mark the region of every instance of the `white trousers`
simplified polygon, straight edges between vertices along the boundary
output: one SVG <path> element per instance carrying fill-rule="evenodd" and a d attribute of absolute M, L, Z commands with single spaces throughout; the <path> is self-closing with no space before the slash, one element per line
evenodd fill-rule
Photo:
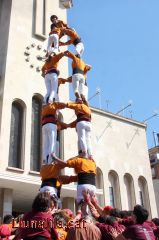
<path fill-rule="evenodd" d="M 78 203 L 82 202 L 80 201 L 84 199 L 83 195 L 83 191 L 88 192 L 90 192 L 88 193 L 92 196 L 96 194 L 96 186 L 89 184 L 80 184 L 82 185 L 77 185 L 77 199 L 76 197 L 77 203 Z"/>
<path fill-rule="evenodd" d="M 43 192 L 49 192 L 52 197 L 54 195 L 57 196 L 57 189 L 54 187 L 49 186 L 45 186 L 39 189 L 41 190 L 38 191 Z"/>
<path fill-rule="evenodd" d="M 59 47 L 59 38 L 58 34 L 51 34 L 48 39 L 47 52 L 48 50 L 49 56 L 52 52 L 56 52 L 57 54 Z M 52 49 L 52 44 L 54 44 L 54 46 Z"/>
<path fill-rule="evenodd" d="M 56 151 L 56 147 L 57 131 L 57 125 L 52 123 L 48 123 L 42 126 L 43 147 L 43 161 L 45 161 L 45 164 L 50 163 L 51 163 L 52 159 L 51 158 L 51 153 L 55 153 Z"/>
<path fill-rule="evenodd" d="M 84 85 L 83 91 L 84 91 L 83 95 L 84 95 L 86 100 L 88 100 L 88 86 Z"/>
<path fill-rule="evenodd" d="M 44 102 L 47 103 L 47 100 L 48 98 L 48 102 L 51 103 L 52 103 L 54 98 L 56 98 L 58 86 L 58 77 L 56 73 L 49 73 L 45 75 L 45 82 L 46 90 L 47 90 L 46 94 L 44 98 Z"/>
<path fill-rule="evenodd" d="M 87 154 L 89 155 L 87 156 L 92 156 L 92 152 L 91 139 L 91 123 L 87 121 L 81 121 L 76 124 L 76 128 L 78 136 L 78 138 L 80 149 L 81 150 Z"/>
<path fill-rule="evenodd" d="M 81 42 L 79 43 L 75 46 L 76 52 L 75 54 L 79 54 L 81 57 L 84 51 L 84 44 Z"/>
<path fill-rule="evenodd" d="M 74 92 L 75 93 L 77 92 L 79 94 L 83 94 L 84 96 L 85 92 L 84 90 L 85 84 L 85 80 L 83 74 L 77 73 L 75 74 L 73 74 L 72 79 L 72 84 Z"/>

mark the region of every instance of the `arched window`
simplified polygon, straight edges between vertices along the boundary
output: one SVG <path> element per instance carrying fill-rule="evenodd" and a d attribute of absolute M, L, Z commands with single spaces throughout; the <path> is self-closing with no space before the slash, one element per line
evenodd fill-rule
<path fill-rule="evenodd" d="M 63 143 L 64 135 L 64 131 L 57 131 L 57 135 L 56 150 L 56 156 L 57 156 L 63 159 L 64 155 L 63 157 L 64 154 L 63 147 L 64 141 Z M 61 113 L 59 111 L 58 117 L 59 121 L 63 122 L 63 117 Z"/>
<path fill-rule="evenodd" d="M 124 180 L 126 192 L 126 196 L 125 196 L 127 199 L 127 206 L 126 210 L 132 210 L 136 202 L 135 199 L 134 183 L 133 180 L 132 176 L 130 174 L 126 173 L 124 176 Z"/>
<path fill-rule="evenodd" d="M 139 193 L 139 204 L 143 206 L 150 211 L 150 207 L 149 196 L 147 183 L 146 179 L 142 176 L 141 175 L 138 179 Z"/>
<path fill-rule="evenodd" d="M 108 175 L 109 183 L 109 194 L 110 204 L 112 207 L 121 208 L 121 201 L 120 192 L 119 181 L 118 174 L 114 171 L 110 171 Z"/>
<path fill-rule="evenodd" d="M 31 154 L 30 169 L 33 171 L 40 171 L 41 160 L 42 148 L 42 141 L 41 124 L 41 119 L 42 101 L 42 97 L 40 98 L 39 96 L 35 95 L 32 99 L 32 118 L 31 135 Z"/>
<path fill-rule="evenodd" d="M 99 204 L 103 206 L 104 204 L 104 187 L 103 174 L 100 168 L 98 166 L 97 168 L 96 179 L 97 195 Z"/>
<path fill-rule="evenodd" d="M 24 129 L 25 131 L 24 124 L 24 104 L 21 100 L 17 100 L 12 103 L 11 118 L 10 136 L 9 155 L 9 162 L 8 166 L 11 167 L 19 168 L 23 168 L 22 160 L 22 156 L 24 149 Z"/>
<path fill-rule="evenodd" d="M 99 189 L 103 189 L 103 175 L 101 170 L 98 166 L 97 168 L 96 181 L 96 187 Z"/>

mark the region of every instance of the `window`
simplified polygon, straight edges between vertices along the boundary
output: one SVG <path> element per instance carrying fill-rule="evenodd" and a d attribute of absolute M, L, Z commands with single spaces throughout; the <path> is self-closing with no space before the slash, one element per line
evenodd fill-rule
<path fill-rule="evenodd" d="M 42 101 L 39 97 L 35 96 L 34 96 L 32 100 L 32 118 L 31 135 L 31 154 L 30 169 L 33 171 L 40 171 L 41 159 L 42 148 L 42 144 L 41 121 L 41 117 Z"/>
<path fill-rule="evenodd" d="M 124 176 L 125 192 L 123 188 L 123 194 L 125 194 L 125 210 L 129 210 L 133 209 L 134 205 L 136 204 L 135 195 L 134 184 L 132 176 L 130 174 L 126 173 Z"/>
<path fill-rule="evenodd" d="M 57 131 L 57 135 L 56 148 L 56 156 L 57 156 L 63 159 L 64 156 L 63 155 L 64 151 L 63 153 L 63 143 L 64 135 L 64 131 Z M 59 113 L 58 116 L 59 121 L 63 122 L 63 117 L 61 113 Z"/>
<path fill-rule="evenodd" d="M 100 205 L 104 205 L 105 204 L 104 193 L 104 189 L 103 189 L 104 187 L 103 174 L 100 168 L 98 167 L 97 166 L 96 177 L 96 183 L 97 193 L 98 201 Z"/>
<path fill-rule="evenodd" d="M 113 207 L 115 207 L 114 194 L 113 187 L 109 187 L 109 193 L 110 201 L 110 205 Z"/>
<path fill-rule="evenodd" d="M 33 21 L 34 29 L 33 27 L 35 35 L 42 38 L 43 39 L 47 38 L 46 37 L 46 13 L 47 7 L 46 9 L 47 5 L 46 0 L 34 0 L 34 8 L 33 6 L 34 12 L 34 23 Z"/>
<path fill-rule="evenodd" d="M 111 170 L 108 175 L 109 183 L 109 197 L 110 203 L 113 207 L 120 208 L 121 208 L 121 200 L 119 180 L 118 174 L 115 171 Z"/>
<path fill-rule="evenodd" d="M 96 187 L 99 189 L 103 189 L 103 175 L 101 170 L 98 166 L 97 168 L 96 181 Z"/>
<path fill-rule="evenodd" d="M 8 165 L 9 167 L 22 168 L 22 162 L 23 144 L 23 138 L 24 134 L 23 130 L 24 130 L 23 126 L 24 120 L 24 109 L 22 105 L 19 101 L 16 101 L 12 103 L 11 118 L 10 136 L 9 155 L 9 163 Z"/>
<path fill-rule="evenodd" d="M 142 191 L 139 191 L 139 193 L 140 205 L 144 206 L 144 202 L 143 195 Z"/>
<path fill-rule="evenodd" d="M 155 167 L 152 167 L 151 169 L 152 177 L 155 178 L 156 176 Z"/>
<path fill-rule="evenodd" d="M 150 202 L 149 198 L 149 194 L 147 180 L 142 176 L 141 175 L 138 179 L 139 195 L 139 203 L 143 206 L 149 211 L 149 212 L 151 216 Z"/>

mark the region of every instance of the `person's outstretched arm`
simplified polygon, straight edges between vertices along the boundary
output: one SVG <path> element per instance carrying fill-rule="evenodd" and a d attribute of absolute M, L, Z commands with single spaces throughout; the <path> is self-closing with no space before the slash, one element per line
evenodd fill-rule
<path fill-rule="evenodd" d="M 70 58 L 74 61 L 76 60 L 76 56 L 71 52 L 67 50 L 67 51 L 64 52 L 64 56 L 66 56 Z"/>
<path fill-rule="evenodd" d="M 82 193 L 84 197 L 85 202 L 88 204 L 90 210 L 93 217 L 94 217 L 97 221 L 100 216 L 94 205 L 92 204 L 89 193 L 88 193 L 84 191 Z"/>
<path fill-rule="evenodd" d="M 128 238 L 126 238 L 121 234 L 123 233 L 119 233 L 115 228 L 112 228 L 111 231 L 111 233 L 110 233 L 113 239 L 116 240 L 125 240 Z"/>
<path fill-rule="evenodd" d="M 72 122 L 68 124 L 68 128 L 75 128 L 77 123 L 76 119 L 75 121 Z"/>
<path fill-rule="evenodd" d="M 65 42 L 61 42 L 60 40 L 59 45 L 60 46 L 65 46 L 69 45 L 73 43 L 72 39 L 69 40 Z"/>
<path fill-rule="evenodd" d="M 59 120 L 57 120 L 57 129 L 60 131 L 68 128 L 69 126 L 70 125 Z"/>
<path fill-rule="evenodd" d="M 91 197 L 91 201 L 94 206 L 101 217 L 103 214 L 103 209 L 98 203 L 96 196 L 95 195 Z"/>
<path fill-rule="evenodd" d="M 72 76 L 71 76 L 67 78 L 58 78 L 58 85 L 63 84 L 65 84 L 67 82 L 71 83 L 72 81 Z"/>
<path fill-rule="evenodd" d="M 63 184 L 68 184 L 73 182 L 77 182 L 78 180 L 78 179 L 77 175 L 71 176 L 73 175 L 70 176 L 66 175 L 62 175 L 58 177 L 58 180 Z"/>
<path fill-rule="evenodd" d="M 67 163 L 63 160 L 59 158 L 56 156 L 52 156 L 52 158 L 55 163 L 55 164 L 59 164 L 59 165 L 61 168 L 65 168 L 67 165 Z"/>

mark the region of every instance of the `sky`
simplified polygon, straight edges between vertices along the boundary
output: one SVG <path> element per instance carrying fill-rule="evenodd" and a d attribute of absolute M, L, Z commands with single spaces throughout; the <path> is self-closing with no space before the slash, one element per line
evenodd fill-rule
<path fill-rule="evenodd" d="M 74 28 L 82 39 L 85 49 L 83 56 L 84 61 L 92 66 L 91 70 L 87 75 L 87 79 L 89 90 L 89 97 L 93 96 L 96 92 L 97 87 L 101 90 L 100 96 L 98 95 L 90 101 L 90 105 L 99 108 L 115 113 L 132 102 L 132 106 L 128 107 L 123 113 L 123 116 L 134 119 L 141 122 L 150 117 L 155 113 L 159 111 L 159 16 L 158 12 L 159 8 L 159 0 L 73 0 L 73 8 L 68 10 L 68 23 L 70 27 Z M 147 121 L 147 140 L 149 149 L 154 146 L 153 131 L 159 134 L 159 114 L 157 116 Z"/>

